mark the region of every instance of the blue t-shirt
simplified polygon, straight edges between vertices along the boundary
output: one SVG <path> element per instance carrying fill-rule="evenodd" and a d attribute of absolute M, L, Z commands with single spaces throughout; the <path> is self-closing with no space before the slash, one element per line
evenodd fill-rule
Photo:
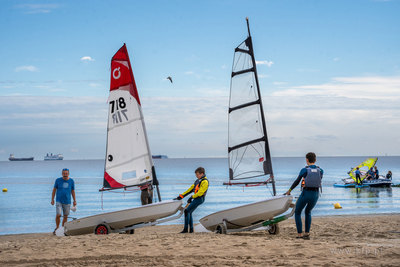
<path fill-rule="evenodd" d="M 56 195 L 56 202 L 59 202 L 63 204 L 71 204 L 71 190 L 75 190 L 74 183 L 73 179 L 69 178 L 68 180 L 65 180 L 61 177 L 56 179 L 54 186 L 57 190 Z"/>

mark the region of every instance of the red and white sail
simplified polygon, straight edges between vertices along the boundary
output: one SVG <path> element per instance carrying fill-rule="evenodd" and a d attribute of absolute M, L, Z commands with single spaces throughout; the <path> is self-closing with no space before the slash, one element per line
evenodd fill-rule
<path fill-rule="evenodd" d="M 143 184 L 152 181 L 152 176 L 153 163 L 151 155 L 140 101 L 133 74 L 127 50 L 125 43 L 112 58 L 111 63 L 111 74 L 108 116 L 108 124 L 107 147 L 104 178 L 104 188 L 118 188 Z"/>

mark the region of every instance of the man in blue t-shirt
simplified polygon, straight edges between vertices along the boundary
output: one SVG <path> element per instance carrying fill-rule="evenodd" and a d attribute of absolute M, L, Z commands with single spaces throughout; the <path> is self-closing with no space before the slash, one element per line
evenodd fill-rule
<path fill-rule="evenodd" d="M 60 223 L 61 214 L 63 214 L 63 218 L 62 227 L 67 221 L 70 210 L 71 200 L 71 194 L 73 198 L 73 206 L 77 205 L 75 194 L 75 188 L 73 179 L 69 178 L 69 169 L 62 169 L 62 177 L 56 179 L 52 193 L 51 205 L 54 205 L 54 198 L 56 195 L 56 227 L 53 233 L 55 235 Z"/>

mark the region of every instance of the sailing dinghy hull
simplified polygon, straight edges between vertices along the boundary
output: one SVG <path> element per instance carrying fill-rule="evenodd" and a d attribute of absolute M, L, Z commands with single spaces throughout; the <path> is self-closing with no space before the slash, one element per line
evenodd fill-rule
<path fill-rule="evenodd" d="M 182 207 L 182 200 L 177 201 L 169 200 L 138 207 L 90 216 L 70 221 L 65 223 L 64 228 L 65 234 L 69 236 L 76 235 L 80 235 L 94 233 L 96 226 L 102 223 L 107 223 L 112 230 L 122 229 L 134 225 L 144 223 L 153 222 L 159 219 L 173 215 Z"/>
<path fill-rule="evenodd" d="M 215 231 L 217 226 L 225 220 L 227 229 L 238 229 L 248 227 L 270 219 L 287 211 L 289 208 L 293 200 L 293 196 L 282 195 L 272 197 L 259 201 L 228 209 L 213 213 L 200 219 L 200 223 L 209 231 Z"/>

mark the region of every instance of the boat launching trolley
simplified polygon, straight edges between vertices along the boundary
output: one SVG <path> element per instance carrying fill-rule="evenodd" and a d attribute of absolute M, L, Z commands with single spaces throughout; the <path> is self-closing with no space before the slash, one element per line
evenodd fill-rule
<path fill-rule="evenodd" d="M 292 204 L 293 196 L 289 195 L 290 196 L 276 196 L 252 203 L 214 213 L 200 219 L 200 223 L 208 230 L 218 234 L 225 234 L 233 232 L 251 231 L 263 227 L 271 234 L 278 234 L 279 230 L 278 223 L 292 217 L 295 211 L 295 203 Z M 286 212 L 289 208 L 293 208 L 290 213 L 276 217 L 275 216 Z"/>

